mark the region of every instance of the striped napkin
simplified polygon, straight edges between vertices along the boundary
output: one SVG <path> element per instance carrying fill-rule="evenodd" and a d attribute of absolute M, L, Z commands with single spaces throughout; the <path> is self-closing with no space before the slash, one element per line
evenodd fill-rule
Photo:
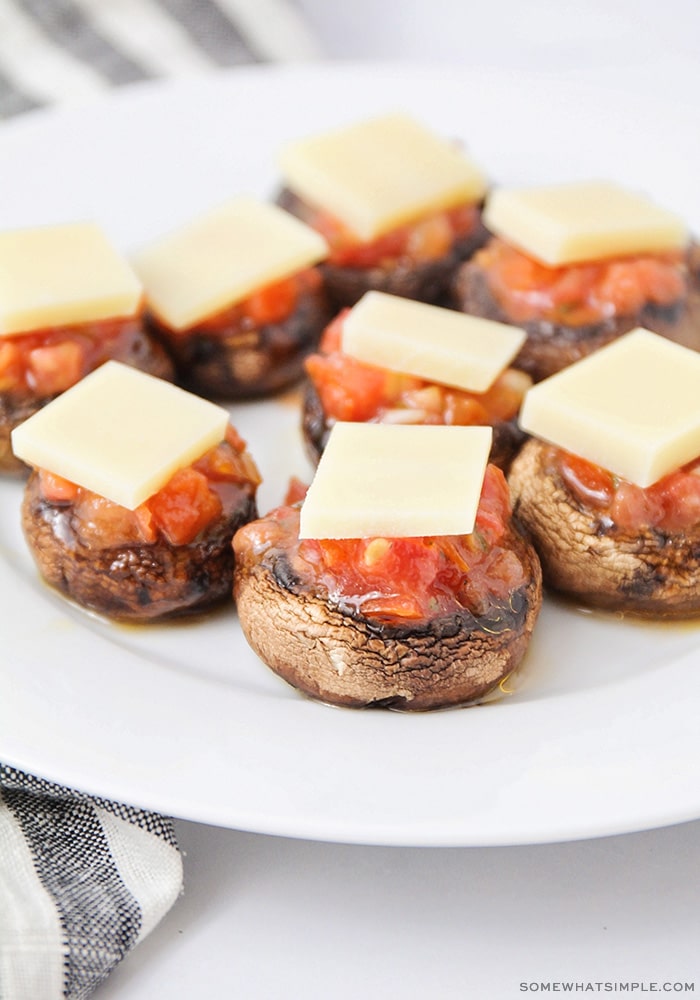
<path fill-rule="evenodd" d="M 5 1000 L 84 1000 L 136 944 L 143 939 L 175 902 L 182 888 L 182 864 L 171 821 L 154 813 L 88 796 L 0 764 L 0 999 Z M 65 103 L 135 81 L 188 76 L 219 67 L 259 62 L 305 60 L 320 55 L 316 42 L 291 0 L 0 0 L 0 120 L 40 107 Z"/>
<path fill-rule="evenodd" d="M 0 119 L 47 104 L 68 102 L 120 85 L 142 80 L 188 76 L 213 68 L 260 62 L 299 61 L 318 57 L 321 51 L 313 34 L 293 0 L 0 0 Z"/>

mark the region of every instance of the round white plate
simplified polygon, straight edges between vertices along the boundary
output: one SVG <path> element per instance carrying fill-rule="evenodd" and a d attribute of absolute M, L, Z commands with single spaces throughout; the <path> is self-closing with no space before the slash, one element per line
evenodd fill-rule
<path fill-rule="evenodd" d="M 632 831 L 700 816 L 700 631 L 696 625 L 652 625 L 578 611 L 547 600 L 514 694 L 487 706 L 423 715 L 337 710 L 305 700 L 267 670 L 248 649 L 231 608 L 190 624 L 123 628 L 91 617 L 47 589 L 38 579 L 17 525 L 21 485 L 3 481 L 0 485 L 0 760 L 73 786 L 185 818 L 261 832 L 349 842 L 414 845 L 478 845 L 541 842 Z M 406 109 L 447 135 L 461 137 L 496 182 L 520 183 L 604 176 L 641 188 L 700 228 L 697 145 L 692 106 L 638 105 L 633 94 L 585 90 L 552 78 L 386 66 L 320 67 L 240 70 L 193 81 L 136 88 L 82 108 L 28 116 L 0 128 L 1 228 L 93 217 L 126 252 L 237 192 L 270 195 L 276 188 L 275 154 L 284 140 L 385 110 Z M 308 476 L 298 432 L 298 401 L 293 393 L 273 401 L 233 407 L 233 416 L 263 471 L 260 510 L 280 502 L 290 473 Z"/>

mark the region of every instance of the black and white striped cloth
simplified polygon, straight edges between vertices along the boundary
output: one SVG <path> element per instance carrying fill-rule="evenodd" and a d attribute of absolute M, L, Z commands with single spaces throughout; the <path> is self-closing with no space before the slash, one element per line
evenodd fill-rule
<path fill-rule="evenodd" d="M 0 764 L 0 1000 L 84 1000 L 125 956 L 158 922 L 181 892 L 183 873 L 172 822 L 156 814 L 84 795 Z M 40 107 L 75 101 L 112 87 L 138 81 L 192 75 L 216 67 L 258 62 L 304 60 L 319 56 L 318 45 L 292 0 L 0 0 L 0 120 Z"/>
<path fill-rule="evenodd" d="M 90 94 L 135 81 L 197 74 L 212 68 L 259 62 L 308 60 L 321 55 L 316 39 L 293 0 L 0 0 L 0 119 L 37 107 L 79 99 Z"/>
<path fill-rule="evenodd" d="M 159 815 L 89 796 L 34 777 L 0 764 L 0 997 L 4 1000 L 82 1000 L 90 995 L 120 961 L 153 928 L 174 903 L 182 888 L 182 862 L 171 821 Z"/>

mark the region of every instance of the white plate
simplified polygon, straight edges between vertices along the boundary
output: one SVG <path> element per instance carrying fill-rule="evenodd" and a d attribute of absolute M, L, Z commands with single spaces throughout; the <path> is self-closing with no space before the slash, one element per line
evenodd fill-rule
<path fill-rule="evenodd" d="M 3 481 L 0 485 L 0 589 L 2 628 L 0 671 L 0 759 L 64 783 L 182 817 L 267 833 L 376 844 L 475 845 L 541 842 L 630 831 L 700 817 L 700 670 L 700 632 L 695 625 L 650 625 L 584 613 L 547 601 L 516 693 L 483 707 L 417 716 L 332 709 L 300 698 L 256 659 L 242 639 L 232 608 L 196 623 L 138 628 L 109 625 L 71 606 L 39 583 L 17 527 L 20 485 Z M 126 251 L 236 192 L 271 193 L 276 186 L 275 153 L 282 140 L 382 110 L 405 108 L 446 134 L 463 137 L 494 179 L 513 183 L 606 175 L 646 191 L 700 227 L 696 134 L 691 106 L 637 106 L 633 95 L 586 90 L 538 77 L 384 67 L 335 66 L 288 69 L 247 69 L 186 83 L 139 88 L 77 110 L 35 115 L 1 126 L 0 151 L 3 193 L 0 227 L 95 217 Z M 264 474 L 261 510 L 280 501 L 289 473 L 308 474 L 299 441 L 296 400 L 292 396 L 232 410 Z"/>

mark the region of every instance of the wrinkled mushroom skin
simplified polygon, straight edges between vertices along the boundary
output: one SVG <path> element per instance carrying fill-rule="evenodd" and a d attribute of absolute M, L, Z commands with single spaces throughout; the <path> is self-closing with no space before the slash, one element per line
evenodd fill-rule
<path fill-rule="evenodd" d="M 688 618 L 700 614 L 700 527 L 689 533 L 667 533 L 649 528 L 636 535 L 618 529 L 598 511 L 586 508 L 573 497 L 547 459 L 547 446 L 532 438 L 524 447 L 511 466 L 509 481 L 514 512 L 531 536 L 540 557 L 545 585 L 591 606 L 656 618 Z"/>
<path fill-rule="evenodd" d="M 474 230 L 456 241 L 449 252 L 439 259 L 420 262 L 401 261 L 389 268 L 385 267 L 357 268 L 327 263 L 319 265 L 328 294 L 337 309 L 352 306 L 369 290 L 377 290 L 402 297 L 430 303 L 441 303 L 446 294 L 457 267 L 485 243 L 489 235 L 480 220 Z M 286 188 L 278 195 L 277 204 L 302 220 L 306 220 L 307 210 L 303 201 Z"/>
<path fill-rule="evenodd" d="M 55 396 L 38 397 L 28 392 L 17 393 L 9 392 L 0 392 L 0 472 L 16 475 L 26 474 L 28 470 L 26 465 L 14 456 L 11 446 L 11 434 L 13 429 L 29 417 L 49 403 Z M 139 326 L 134 332 L 133 337 L 124 350 L 116 351 L 113 358 L 153 375 L 171 382 L 174 377 L 174 368 L 170 358 L 160 343 L 152 340 Z"/>
<path fill-rule="evenodd" d="M 693 243 L 688 250 L 688 293 L 686 298 L 670 306 L 648 304 L 634 315 L 614 316 L 596 324 L 580 326 L 568 326 L 547 321 L 527 321 L 516 324 L 527 332 L 527 339 L 520 352 L 512 363 L 532 376 L 535 381 L 539 381 L 561 370 L 637 327 L 642 326 L 692 349 L 700 350 L 700 245 Z M 501 308 L 491 292 L 486 274 L 476 262 L 470 261 L 461 266 L 456 274 L 452 290 L 453 304 L 466 313 L 506 323 L 512 322 Z"/>
<path fill-rule="evenodd" d="M 313 465 L 317 465 L 328 439 L 332 424 L 327 418 L 320 398 L 315 386 L 311 380 L 307 380 L 304 389 L 302 404 L 302 434 L 306 452 Z M 517 418 L 509 421 L 500 421 L 493 426 L 493 442 L 488 461 L 507 472 L 513 458 L 526 439 L 526 434 L 518 427 Z"/>
<path fill-rule="evenodd" d="M 73 504 L 49 502 L 40 493 L 38 473 L 32 472 L 26 486 L 22 507 L 22 526 L 33 557 L 45 581 L 82 606 L 117 621 L 136 623 L 151 622 L 198 612 L 230 597 L 233 574 L 231 539 L 237 529 L 257 516 L 253 486 L 241 486 L 225 504 L 224 515 L 203 531 L 189 545 L 173 546 L 162 539 L 152 544 L 131 544 L 99 549 L 86 546 L 77 535 Z"/>
<path fill-rule="evenodd" d="M 387 624 L 356 613 L 343 611 L 295 577 L 283 552 L 269 557 L 237 549 L 234 591 L 241 626 L 252 649 L 275 673 L 308 696 L 330 704 L 354 708 L 379 707 L 416 711 L 451 707 L 473 702 L 488 694 L 519 665 L 525 653 L 541 604 L 541 573 L 534 550 L 515 529 L 506 543 L 517 553 L 526 570 L 528 583 L 511 594 L 509 601 L 493 605 L 487 614 L 477 618 L 466 610 L 411 626 Z"/>
<path fill-rule="evenodd" d="M 208 398 L 230 400 L 254 398 L 274 393 L 292 384 L 302 376 L 304 358 L 315 349 L 322 331 L 333 316 L 325 291 L 321 288 L 303 292 L 293 313 L 286 320 L 257 327 L 233 322 L 215 332 L 205 327 L 194 327 L 183 333 L 176 333 L 159 324 L 153 316 L 149 319 L 154 336 L 162 340 L 174 360 L 179 384 L 185 388 Z"/>

